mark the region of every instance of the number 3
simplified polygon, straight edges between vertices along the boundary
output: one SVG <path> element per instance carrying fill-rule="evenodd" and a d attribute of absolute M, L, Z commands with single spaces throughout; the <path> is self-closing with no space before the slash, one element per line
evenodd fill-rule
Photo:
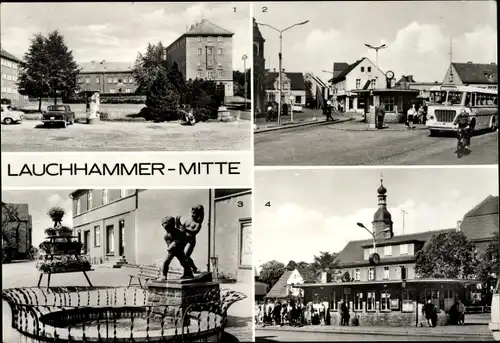
<path fill-rule="evenodd" d="M 244 205 L 242 201 L 238 201 L 237 204 L 238 207 L 243 207 L 243 205 Z"/>

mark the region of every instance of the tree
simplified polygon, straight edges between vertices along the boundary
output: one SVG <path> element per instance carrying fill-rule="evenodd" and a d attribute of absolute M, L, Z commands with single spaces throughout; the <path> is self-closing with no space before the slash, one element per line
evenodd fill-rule
<path fill-rule="evenodd" d="M 312 265 L 306 262 L 301 261 L 297 264 L 297 268 L 299 272 L 304 280 L 305 283 L 313 283 L 317 282 L 317 275 Z"/>
<path fill-rule="evenodd" d="M 336 259 L 338 255 L 338 253 L 331 252 L 320 252 L 319 256 L 314 255 L 314 260 L 312 264 L 312 268 L 314 269 L 316 273 L 321 273 L 319 272 L 325 271 L 333 274 L 336 270 L 338 267 Z"/>
<path fill-rule="evenodd" d="M 271 289 L 283 274 L 286 269 L 284 264 L 275 260 L 272 260 L 261 265 L 260 278 L 263 282 L 268 284 Z"/>
<path fill-rule="evenodd" d="M 314 100 L 314 96 L 312 90 L 312 85 L 311 81 L 307 81 L 306 80 L 305 85 L 306 103 L 309 104 L 312 108 Z"/>
<path fill-rule="evenodd" d="M 286 270 L 292 271 L 296 269 L 297 269 L 298 265 L 295 261 L 291 260 L 287 263 Z"/>
<path fill-rule="evenodd" d="M 495 287 L 495 286 L 498 281 L 500 270 L 500 240 L 499 233 L 495 231 L 493 239 L 489 243 L 485 250 L 481 255 L 479 259 L 478 274 L 478 278 L 481 280 L 486 299 L 486 303 L 490 303 L 491 295 L 491 289 Z"/>
<path fill-rule="evenodd" d="M 233 72 L 234 94 L 236 96 L 246 97 L 245 96 L 245 73 L 244 73 L 237 70 Z M 251 84 L 250 86 L 251 78 L 251 69 L 247 68 L 246 72 L 247 94 L 246 93 L 247 99 L 251 99 Z"/>
<path fill-rule="evenodd" d="M 478 262 L 476 257 L 475 248 L 471 241 L 460 231 L 449 231 L 435 234 L 425 243 L 423 248 L 416 254 L 415 270 L 418 275 L 425 278 L 453 278 L 466 279 L 477 275 L 477 269 Z"/>
<path fill-rule="evenodd" d="M 77 77 L 80 71 L 73 57 L 73 53 L 67 46 L 64 41 L 64 38 L 57 30 L 50 32 L 47 38 L 45 47 L 47 52 L 46 54 L 48 58 L 47 65 L 47 75 L 49 95 L 52 95 L 54 99 L 54 104 L 57 104 L 57 96 L 60 95 L 64 98 L 69 97 L 77 88 Z"/>
<path fill-rule="evenodd" d="M 143 94 L 145 95 L 162 70 L 168 70 L 166 58 L 166 50 L 161 41 L 157 45 L 149 43 L 145 54 L 138 53 L 133 71 L 135 79 L 139 86 L 136 93 Z"/>

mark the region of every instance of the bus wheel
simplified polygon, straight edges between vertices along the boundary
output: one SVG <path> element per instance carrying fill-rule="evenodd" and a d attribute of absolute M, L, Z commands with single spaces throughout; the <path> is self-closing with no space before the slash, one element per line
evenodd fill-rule
<path fill-rule="evenodd" d="M 430 136 L 435 137 L 437 136 L 437 131 L 435 130 L 430 130 Z"/>
<path fill-rule="evenodd" d="M 491 131 L 493 132 L 497 131 L 498 127 L 497 123 L 495 119 L 492 120 Z"/>

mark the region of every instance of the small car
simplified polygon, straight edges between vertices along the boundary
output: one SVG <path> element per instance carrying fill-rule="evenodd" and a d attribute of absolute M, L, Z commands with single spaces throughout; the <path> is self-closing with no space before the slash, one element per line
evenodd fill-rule
<path fill-rule="evenodd" d="M 11 124 L 18 123 L 22 121 L 24 117 L 24 113 L 23 112 L 14 110 L 10 105 L 2 104 L 1 107 L 1 122 L 8 125 Z"/>
<path fill-rule="evenodd" d="M 292 104 L 292 108 L 293 112 L 303 112 L 303 110 L 302 105 L 298 104 L 294 104 L 293 106 Z"/>
<path fill-rule="evenodd" d="M 42 112 L 42 121 L 46 127 L 51 124 L 60 124 L 64 127 L 74 124 L 75 120 L 75 113 L 71 109 L 69 105 L 48 105 L 46 111 Z"/>

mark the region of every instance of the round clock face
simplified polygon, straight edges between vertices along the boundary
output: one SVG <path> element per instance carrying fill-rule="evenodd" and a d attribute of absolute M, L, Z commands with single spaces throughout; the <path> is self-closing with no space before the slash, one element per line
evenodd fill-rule
<path fill-rule="evenodd" d="M 370 262 L 374 265 L 378 265 L 380 262 L 380 258 L 379 254 L 375 253 L 374 252 L 371 256 L 370 260 L 371 260 Z"/>
<path fill-rule="evenodd" d="M 388 71 L 386 74 L 386 77 L 390 79 L 392 79 L 394 77 L 394 73 L 392 71 Z"/>

